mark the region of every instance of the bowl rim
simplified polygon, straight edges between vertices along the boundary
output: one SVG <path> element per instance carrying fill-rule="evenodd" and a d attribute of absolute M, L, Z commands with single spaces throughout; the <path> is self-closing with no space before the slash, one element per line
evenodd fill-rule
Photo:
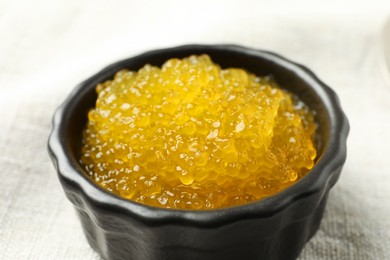
<path fill-rule="evenodd" d="M 178 223 L 195 226 L 224 225 L 243 219 L 258 218 L 268 218 L 286 209 L 294 203 L 315 193 L 322 192 L 337 169 L 342 167 L 346 159 L 346 141 L 349 130 L 349 123 L 341 107 L 336 93 L 319 79 L 315 74 L 303 65 L 293 62 L 279 55 L 272 52 L 228 44 L 208 45 L 192 44 L 169 48 L 159 49 L 146 52 L 111 64 L 78 85 L 74 89 L 57 109 L 53 117 L 52 128 L 48 142 L 49 153 L 62 184 L 72 187 L 73 192 L 80 192 L 85 202 L 103 211 L 128 215 L 145 223 L 153 225 L 161 224 Z M 79 164 L 72 159 L 63 130 L 65 122 L 68 118 L 67 112 L 73 99 L 77 96 L 82 94 L 84 87 L 93 82 L 98 76 L 109 72 L 131 59 L 139 59 L 164 52 L 187 51 L 203 50 L 206 52 L 212 50 L 231 51 L 265 59 L 287 69 L 306 81 L 322 100 L 329 118 L 329 125 L 330 129 L 329 142 L 322 155 L 308 174 L 295 184 L 276 194 L 266 198 L 246 204 L 228 207 L 206 210 L 165 209 L 138 203 L 120 197 L 102 189 L 91 181 L 81 172 Z"/>

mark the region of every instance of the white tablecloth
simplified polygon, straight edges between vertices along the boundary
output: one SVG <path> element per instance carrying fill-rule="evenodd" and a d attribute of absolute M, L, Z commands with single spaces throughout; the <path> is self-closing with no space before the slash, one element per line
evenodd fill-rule
<path fill-rule="evenodd" d="M 186 3 L 182 1 L 49 1 L 0 1 L 0 259 L 99 259 L 87 244 L 72 206 L 65 197 L 47 153 L 46 144 L 51 126 L 51 118 L 55 109 L 76 84 L 109 63 L 150 49 L 190 43 L 232 43 L 274 51 L 308 66 L 338 93 L 351 124 L 351 131 L 348 143 L 348 159 L 341 177 L 331 194 L 320 230 L 303 250 L 299 259 L 390 259 L 390 174 L 389 170 L 390 90 L 379 68 L 378 32 L 390 8 L 390 2 L 368 1 L 367 5 L 359 5 L 354 1 L 344 1 L 342 5 L 332 5 L 328 0 L 318 4 L 313 1 L 193 1 Z"/>

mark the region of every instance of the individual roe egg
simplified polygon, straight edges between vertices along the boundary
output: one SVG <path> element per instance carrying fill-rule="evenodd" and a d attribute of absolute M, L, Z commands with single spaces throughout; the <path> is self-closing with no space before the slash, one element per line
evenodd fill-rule
<path fill-rule="evenodd" d="M 283 90 L 269 77 L 259 77 L 239 68 L 222 69 L 205 54 L 181 59 L 170 59 L 160 67 L 146 65 L 137 72 L 125 70 L 119 71 L 113 79 L 100 84 L 96 88 L 98 95 L 95 108 L 89 111 L 88 122 L 83 134 L 81 162 L 90 178 L 104 189 L 127 199 L 157 207 L 185 209 L 212 209 L 247 203 L 275 194 L 301 179 L 313 167 L 316 156 L 316 149 L 313 141 L 316 127 L 313 112 L 297 97 Z"/>

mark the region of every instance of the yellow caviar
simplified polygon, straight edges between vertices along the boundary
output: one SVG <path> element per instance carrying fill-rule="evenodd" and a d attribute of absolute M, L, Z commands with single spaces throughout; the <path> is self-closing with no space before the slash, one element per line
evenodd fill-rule
<path fill-rule="evenodd" d="M 146 65 L 137 72 L 125 70 L 119 71 L 113 79 L 98 85 L 96 107 L 89 112 L 87 126 L 84 130 L 81 161 L 91 179 L 103 188 L 124 198 L 156 207 L 187 209 L 211 209 L 247 203 L 272 195 L 295 183 L 313 167 L 317 152 L 313 142 L 315 127 L 313 112 L 295 96 L 279 88 L 271 77 L 259 77 L 237 68 L 222 69 L 205 54 L 181 59 L 170 59 L 160 67 Z"/>

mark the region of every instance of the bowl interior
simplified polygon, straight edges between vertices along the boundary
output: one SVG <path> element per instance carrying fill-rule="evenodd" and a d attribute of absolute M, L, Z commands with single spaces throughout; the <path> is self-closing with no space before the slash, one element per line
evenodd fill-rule
<path fill-rule="evenodd" d="M 80 171 L 84 171 L 79 162 L 81 146 L 82 133 L 83 129 L 86 125 L 88 111 L 95 106 L 97 96 L 95 90 L 97 84 L 106 80 L 112 79 L 115 73 L 122 69 L 137 70 L 147 64 L 160 66 L 167 60 L 171 58 L 182 58 L 194 54 L 208 54 L 215 63 L 219 64 L 222 68 L 233 67 L 243 68 L 259 76 L 272 75 L 281 87 L 297 95 L 316 112 L 316 121 L 318 125 L 316 144 L 318 152 L 317 161 L 321 158 L 329 141 L 330 131 L 330 123 L 331 117 L 328 110 L 329 106 L 326 102 L 327 98 L 325 93 L 318 83 L 314 84 L 313 75 L 300 66 L 285 60 L 274 54 L 261 51 L 255 51 L 243 48 L 231 47 L 200 46 L 194 45 L 149 52 L 135 57 L 118 62 L 104 69 L 79 85 L 70 97 L 66 107 L 66 117 L 61 135 L 65 137 L 65 143 L 68 149 L 70 158 Z"/>

